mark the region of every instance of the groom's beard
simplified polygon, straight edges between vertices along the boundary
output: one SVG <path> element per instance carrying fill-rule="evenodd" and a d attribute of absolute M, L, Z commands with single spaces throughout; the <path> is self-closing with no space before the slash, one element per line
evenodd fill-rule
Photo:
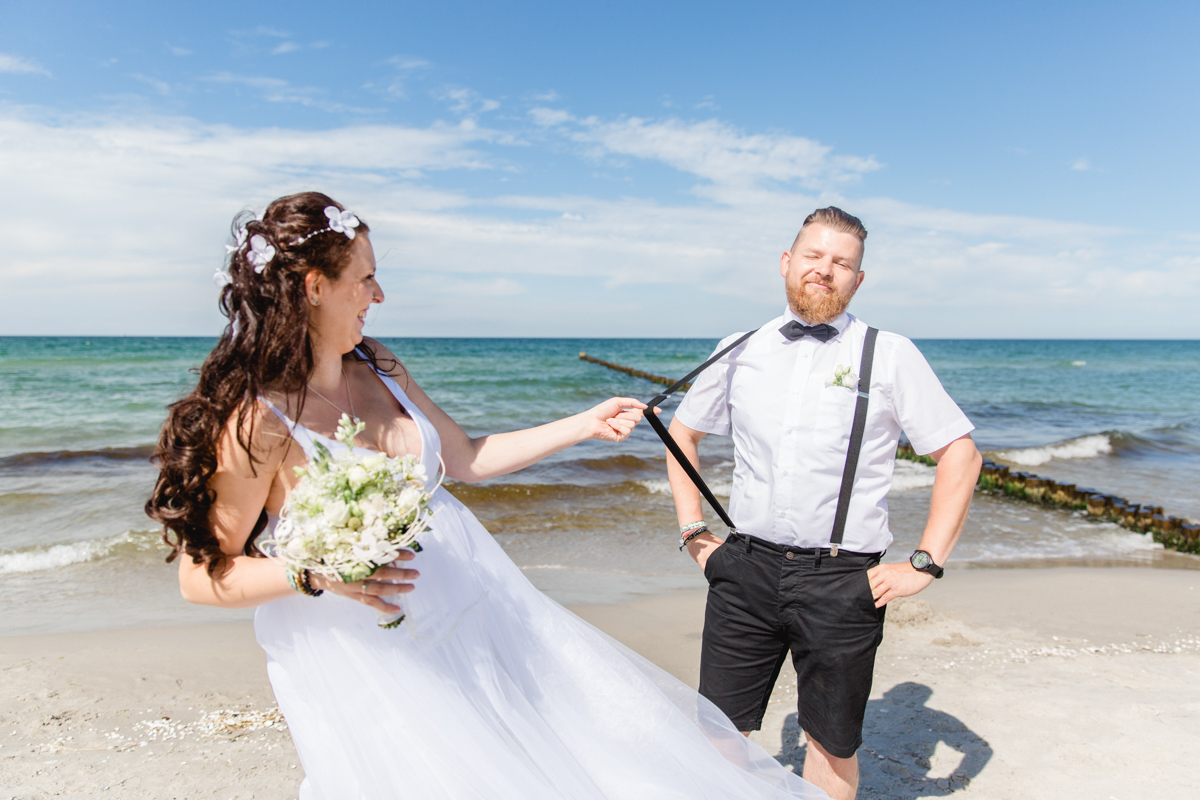
<path fill-rule="evenodd" d="M 806 277 L 797 288 L 788 284 L 787 291 L 789 305 L 793 311 L 811 325 L 829 323 L 841 315 L 847 308 L 855 292 L 855 288 L 846 293 L 839 293 L 833 286 L 813 277 Z M 832 288 L 832 292 L 809 291 L 807 287 L 811 282 Z"/>

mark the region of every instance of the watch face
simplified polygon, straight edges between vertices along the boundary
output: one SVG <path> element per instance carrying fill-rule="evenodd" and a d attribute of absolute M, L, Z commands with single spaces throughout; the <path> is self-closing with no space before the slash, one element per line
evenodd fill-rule
<path fill-rule="evenodd" d="M 911 557 L 910 562 L 915 569 L 922 570 L 926 568 L 932 564 L 932 559 L 929 554 L 928 554 L 923 551 L 916 551 Z"/>

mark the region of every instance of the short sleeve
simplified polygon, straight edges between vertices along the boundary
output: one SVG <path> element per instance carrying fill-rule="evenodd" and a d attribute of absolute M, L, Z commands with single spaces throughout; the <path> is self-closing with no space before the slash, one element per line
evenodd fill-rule
<path fill-rule="evenodd" d="M 893 334 L 886 334 L 892 349 L 890 390 L 892 402 L 899 424 L 917 453 L 923 455 L 936 451 L 974 430 L 974 426 L 946 391 L 923 355 L 909 339 Z"/>
<path fill-rule="evenodd" d="M 708 434 L 727 436 L 731 430 L 731 413 L 729 403 L 729 365 L 727 356 L 698 375 L 675 412 L 675 418 L 691 429 Z M 731 344 L 741 333 L 725 338 L 717 345 L 710 357 Z"/>

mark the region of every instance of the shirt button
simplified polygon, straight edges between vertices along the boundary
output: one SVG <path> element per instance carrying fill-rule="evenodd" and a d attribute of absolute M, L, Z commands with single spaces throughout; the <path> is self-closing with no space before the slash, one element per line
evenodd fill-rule
<path fill-rule="evenodd" d="M 782 473 L 782 475 L 786 477 L 790 475 L 790 471 L 786 470 L 785 469 Z"/>
<path fill-rule="evenodd" d="M 780 518 L 786 518 L 786 512 L 781 511 L 781 512 L 777 513 Z"/>
<path fill-rule="evenodd" d="M 795 557 L 793 552 L 791 551 L 787 551 L 784 557 L 788 560 L 794 560 Z"/>

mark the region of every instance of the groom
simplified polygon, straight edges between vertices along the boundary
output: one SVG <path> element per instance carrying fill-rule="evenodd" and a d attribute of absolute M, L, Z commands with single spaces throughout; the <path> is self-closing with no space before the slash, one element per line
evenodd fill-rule
<path fill-rule="evenodd" d="M 837 800 L 853 800 L 858 788 L 857 752 L 887 601 L 918 593 L 939 577 L 965 522 L 982 460 L 969 434 L 974 427 L 948 395 L 917 348 L 902 335 L 874 332 L 845 310 L 865 278 L 861 268 L 867 232 L 858 218 L 832 206 L 810 213 L 780 264 L 789 307 L 698 377 L 677 410 L 669 428 L 687 458 L 696 466 L 700 441 L 708 434 L 733 435 L 736 456 L 729 512 L 738 529 L 721 542 L 704 527 L 700 493 L 672 457 L 667 466 L 682 535 L 681 543 L 703 569 L 710 586 L 703 634 L 700 692 L 722 709 L 743 733 L 758 730 L 783 661 L 790 652 L 798 677 L 798 717 L 809 744 L 802 775 Z M 907 562 L 879 564 L 891 542 L 886 501 L 901 430 L 918 453 L 931 455 L 937 464 L 929 517 L 919 546 Z M 846 468 L 853 451 L 858 453 L 857 469 Z"/>

